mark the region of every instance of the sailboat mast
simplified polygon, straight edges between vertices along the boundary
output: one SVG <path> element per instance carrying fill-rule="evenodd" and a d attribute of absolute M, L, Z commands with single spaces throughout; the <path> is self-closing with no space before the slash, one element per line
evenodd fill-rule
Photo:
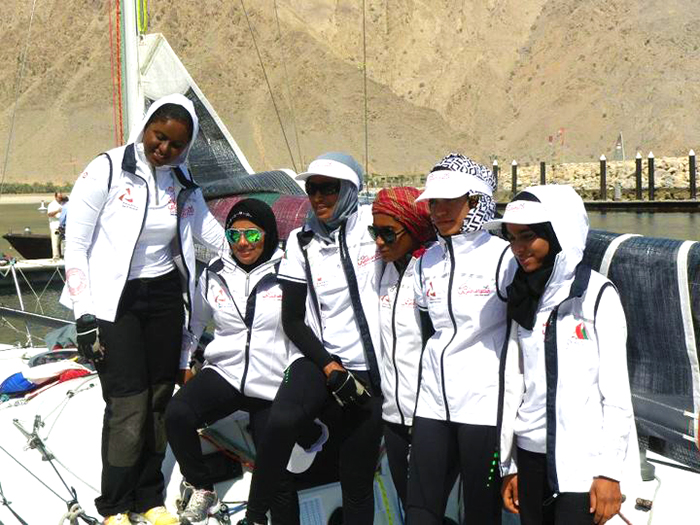
<path fill-rule="evenodd" d="M 140 67 L 138 53 L 139 35 L 139 25 L 137 21 L 137 4 L 142 0 L 120 0 L 122 7 L 122 59 L 123 103 L 125 114 L 123 134 L 127 141 L 133 126 L 139 124 L 144 114 L 144 100 L 143 91 L 140 80 Z"/>

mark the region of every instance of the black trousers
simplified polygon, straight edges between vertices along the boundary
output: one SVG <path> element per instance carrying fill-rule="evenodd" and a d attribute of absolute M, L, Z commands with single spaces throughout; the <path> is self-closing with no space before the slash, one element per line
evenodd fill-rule
<path fill-rule="evenodd" d="M 497 443 L 496 427 L 455 423 L 439 420 L 415 417 L 409 466 L 407 518 L 407 525 L 442 524 L 446 505 L 446 496 L 454 484 L 453 469 L 457 464 L 462 479 L 464 511 L 467 522 L 471 525 L 498 525 L 501 521 L 501 500 L 500 491 L 501 483 L 497 459 L 494 455 Z"/>
<path fill-rule="evenodd" d="M 166 425 L 168 440 L 186 481 L 192 484 L 195 488 L 212 490 L 212 482 L 209 471 L 203 459 L 200 440 L 197 430 L 229 415 L 237 410 L 243 410 L 249 412 L 253 441 L 257 449 L 265 431 L 272 402 L 243 395 L 215 370 L 205 368 L 184 385 L 175 395 L 169 404 L 166 413 Z M 299 506 L 293 478 L 289 472 L 281 476 L 279 487 L 271 502 L 272 519 L 274 524 L 299 525 Z"/>
<path fill-rule="evenodd" d="M 262 439 L 252 480 L 246 516 L 250 522 L 266 523 L 265 514 L 270 507 L 271 499 L 276 492 L 295 441 L 321 411 L 325 403 L 331 399 L 323 372 L 308 358 L 299 358 L 290 366 L 273 403 L 266 432 Z M 354 405 L 343 408 L 342 421 L 337 427 L 330 427 L 331 434 L 340 436 L 340 477 L 345 525 L 365 525 L 373 523 L 374 509 L 374 474 L 378 460 L 382 431 L 381 409 L 382 395 L 376 395 L 364 405 Z M 368 384 L 369 378 L 367 372 L 353 372 Z"/>
<path fill-rule="evenodd" d="M 518 447 L 517 451 L 518 463 L 518 495 L 521 525 L 589 525 L 593 524 L 594 515 L 590 513 L 590 493 L 561 493 L 556 498 L 550 499 L 553 493 L 547 481 L 546 462 L 546 454 L 533 453 Z"/>
<path fill-rule="evenodd" d="M 408 477 L 409 469 L 409 459 L 411 448 L 412 426 L 408 426 L 384 421 L 384 437 L 387 456 L 392 480 L 404 510 L 407 508 Z M 448 480 L 445 484 L 445 507 L 453 487 L 459 473 L 458 463 L 455 463 L 450 470 Z"/>
<path fill-rule="evenodd" d="M 129 280 L 123 291 L 114 323 L 98 319 L 101 340 L 105 348 L 105 357 L 96 367 L 101 383 L 105 407 L 102 436 L 102 461 L 101 494 L 95 501 L 98 512 L 105 516 L 131 511 L 142 512 L 163 504 L 165 487 L 161 467 L 167 445 L 164 424 L 165 408 L 172 395 L 178 370 L 184 315 L 180 278 L 176 270 L 159 278 Z"/>
<path fill-rule="evenodd" d="M 398 496 L 405 510 L 407 499 L 408 459 L 411 446 L 411 435 L 412 427 L 409 426 L 384 421 L 384 437 L 387 456 L 392 480 Z"/>

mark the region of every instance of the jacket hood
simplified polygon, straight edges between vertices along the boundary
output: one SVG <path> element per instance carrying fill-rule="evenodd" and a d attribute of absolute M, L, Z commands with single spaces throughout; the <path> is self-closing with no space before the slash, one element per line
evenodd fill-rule
<path fill-rule="evenodd" d="M 190 114 L 193 123 L 192 138 L 183 152 L 170 166 L 174 166 L 184 164 L 187 160 L 190 151 L 197 137 L 199 128 L 198 118 L 195 111 L 193 103 L 186 97 L 180 94 L 172 94 L 163 97 L 153 102 L 148 109 L 140 124 L 132 129 L 130 134 L 128 143 L 138 144 L 142 142 L 144 130 L 148 121 L 156 110 L 166 104 L 173 104 L 181 106 Z"/>
<path fill-rule="evenodd" d="M 582 199 L 570 185 L 547 185 L 530 187 L 524 190 L 537 197 L 542 205 L 545 216 L 551 224 L 562 250 L 557 254 L 554 265 L 554 270 L 550 279 L 548 287 L 560 283 L 573 277 L 576 268 L 582 260 L 589 228 L 589 220 Z"/>

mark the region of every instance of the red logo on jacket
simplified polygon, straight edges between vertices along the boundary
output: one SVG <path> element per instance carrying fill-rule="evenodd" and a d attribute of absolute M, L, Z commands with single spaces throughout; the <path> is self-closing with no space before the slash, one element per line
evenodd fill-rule
<path fill-rule="evenodd" d="M 126 188 L 125 192 L 123 193 L 118 197 L 120 201 L 128 203 L 133 203 L 133 199 L 131 196 L 131 188 Z"/>

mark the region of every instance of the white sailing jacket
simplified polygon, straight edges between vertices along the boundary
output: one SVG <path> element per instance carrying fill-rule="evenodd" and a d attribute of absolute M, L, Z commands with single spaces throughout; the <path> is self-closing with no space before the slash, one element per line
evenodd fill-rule
<path fill-rule="evenodd" d="M 418 259 L 413 256 L 401 275 L 393 263 L 386 264 L 380 285 L 379 311 L 381 332 L 381 353 L 380 366 L 382 371 L 383 419 L 388 422 L 411 426 L 415 409 L 422 349 L 422 341 L 419 311 L 416 307 L 414 289 L 414 275 Z"/>
<path fill-rule="evenodd" d="M 76 319 L 88 312 L 103 320 L 114 321 L 120 298 L 128 277 L 134 251 L 145 221 L 149 199 L 148 181 L 154 176 L 151 166 L 142 160 L 136 152 L 136 145 L 140 142 L 145 124 L 156 109 L 166 103 L 175 103 L 184 107 L 190 112 L 194 125 L 192 140 L 179 159 L 177 169 L 173 169 L 174 191 L 177 219 L 177 232 L 172 249 L 174 262 L 184 277 L 185 286 L 183 292 L 187 313 L 191 313 L 191 301 L 196 286 L 194 238 L 217 253 L 223 245 L 223 229 L 210 212 L 198 187 L 193 181 L 184 163 L 198 129 L 198 121 L 192 105 L 186 98 L 172 94 L 152 104 L 141 125 L 127 145 L 111 150 L 93 160 L 77 180 L 70 196 L 71 209 L 67 219 L 65 264 L 66 272 L 66 285 L 60 302 L 73 310 Z M 156 167 L 156 172 L 171 171 L 171 166 Z"/>
<path fill-rule="evenodd" d="M 506 333 L 506 303 L 497 289 L 498 283 L 511 282 L 513 269 L 511 252 L 506 241 L 481 230 L 444 238 L 439 236 L 438 241 L 423 254 L 414 281 L 417 307 L 429 313 L 435 332 L 426 345 L 421 362 L 421 378 L 416 413 L 420 417 L 470 424 L 495 426 L 497 421 L 499 360 Z"/>
<path fill-rule="evenodd" d="M 191 324 L 191 337 L 184 338 L 180 366 L 185 369 L 192 353 L 208 322 L 214 320 L 214 338 L 205 348 L 205 367 L 213 368 L 243 395 L 269 400 L 274 399 L 289 359 L 290 350 L 295 347 L 284 334 L 281 319 L 282 289 L 277 278 L 277 268 L 284 254 L 278 249 L 271 259 L 248 273 L 241 269 L 228 254 L 213 259 L 200 276 L 194 303 L 194 312 Z"/>
<path fill-rule="evenodd" d="M 284 258 L 280 266 L 279 275 L 281 279 L 307 284 L 306 322 L 322 342 L 328 352 L 339 357 L 344 367 L 353 370 L 369 370 L 358 324 L 355 317 L 341 260 L 338 230 L 332 233 L 334 242 L 327 244 L 315 236 L 302 249 L 297 235 L 304 229 L 299 227 L 290 233 Z M 360 206 L 357 212 L 348 217 L 346 224 L 346 235 L 348 250 L 356 275 L 361 303 L 368 325 L 377 360 L 380 346 L 378 304 L 379 281 L 384 264 L 367 229 L 373 219 L 370 206 Z M 303 355 L 297 350 L 290 359 L 295 360 Z"/>
<path fill-rule="evenodd" d="M 514 426 L 519 425 L 527 450 L 538 448 L 547 454 L 548 481 L 554 492 L 588 492 L 594 477 L 603 476 L 620 481 L 638 482 L 640 475 L 636 431 L 634 426 L 626 357 L 626 320 L 617 291 L 610 281 L 581 263 L 588 230 L 588 220 L 582 202 L 569 186 L 528 188 L 545 206 L 562 249 L 555 259 L 555 266 L 539 305 L 533 330 L 527 330 L 513 321 L 509 327 L 509 337 L 503 351 L 501 373 L 501 406 L 499 411 L 501 471 L 503 475 L 517 472 L 517 459 L 513 453 L 519 437 L 514 434 Z M 530 414 L 518 419 L 518 410 L 525 406 Z M 535 429 L 523 428 L 522 420 L 533 422 Z M 539 405 L 545 417 L 534 416 Z"/>

